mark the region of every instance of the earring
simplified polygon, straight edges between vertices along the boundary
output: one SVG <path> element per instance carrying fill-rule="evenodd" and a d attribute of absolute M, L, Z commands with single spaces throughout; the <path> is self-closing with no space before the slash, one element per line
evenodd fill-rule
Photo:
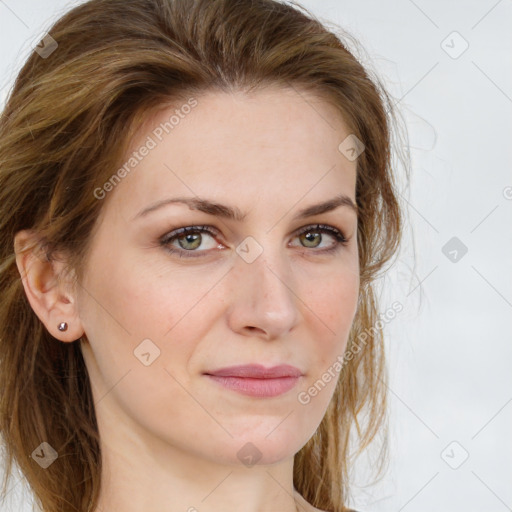
<path fill-rule="evenodd" d="M 58 325 L 58 329 L 61 331 L 66 331 L 68 327 L 68 324 L 66 322 L 62 322 Z"/>

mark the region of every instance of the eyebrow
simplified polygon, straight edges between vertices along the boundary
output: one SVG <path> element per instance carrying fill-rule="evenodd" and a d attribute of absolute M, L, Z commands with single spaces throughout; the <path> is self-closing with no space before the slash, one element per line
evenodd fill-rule
<path fill-rule="evenodd" d="M 170 204 L 186 204 L 190 209 L 200 211 L 205 213 L 223 218 L 240 222 L 246 218 L 248 212 L 242 213 L 238 208 L 225 205 L 203 198 L 178 197 L 161 200 L 145 208 L 135 215 L 132 220 L 146 216 L 150 213 Z M 342 206 L 349 208 L 357 214 L 358 208 L 351 198 L 343 194 L 341 194 L 333 198 L 324 202 L 309 206 L 301 210 L 295 215 L 294 219 L 301 219 L 329 212 Z"/>

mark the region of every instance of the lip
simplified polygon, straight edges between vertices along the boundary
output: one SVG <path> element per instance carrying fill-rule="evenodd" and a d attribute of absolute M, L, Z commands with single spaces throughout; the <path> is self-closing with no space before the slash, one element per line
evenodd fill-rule
<path fill-rule="evenodd" d="M 290 365 L 281 365 L 270 368 L 267 368 L 261 365 L 242 365 L 225 368 L 209 372 L 205 372 L 205 375 L 219 384 L 226 388 L 245 395 L 262 398 L 268 398 L 281 395 L 292 389 L 297 383 L 302 374 L 299 369 Z"/>
<path fill-rule="evenodd" d="M 271 379 L 287 377 L 298 377 L 302 376 L 302 372 L 297 368 L 290 365 L 284 364 L 268 368 L 259 364 L 251 364 L 247 365 L 243 365 L 233 366 L 205 372 L 206 374 L 221 377 L 237 377 L 259 379 Z"/>

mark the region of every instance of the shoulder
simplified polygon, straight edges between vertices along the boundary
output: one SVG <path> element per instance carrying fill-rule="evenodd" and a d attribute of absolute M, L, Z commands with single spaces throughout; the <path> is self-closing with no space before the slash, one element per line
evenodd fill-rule
<path fill-rule="evenodd" d="M 330 511 L 325 511 L 317 508 L 313 506 L 308 502 L 294 489 L 294 495 L 296 499 L 296 501 L 300 506 L 300 508 L 301 512 L 332 512 Z M 347 509 L 347 512 L 359 512 L 353 509 Z"/>
<path fill-rule="evenodd" d="M 294 495 L 296 499 L 296 501 L 300 506 L 300 508 L 301 512 L 332 512 L 330 511 L 325 511 L 317 508 L 313 506 L 303 498 L 301 494 L 299 493 L 294 489 Z M 358 512 L 358 511 L 351 509 L 347 509 L 347 512 Z"/>

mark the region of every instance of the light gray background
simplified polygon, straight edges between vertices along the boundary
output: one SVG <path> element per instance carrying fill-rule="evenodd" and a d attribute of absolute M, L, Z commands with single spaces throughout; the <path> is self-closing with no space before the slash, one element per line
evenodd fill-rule
<path fill-rule="evenodd" d="M 381 309 L 384 313 L 396 299 L 405 307 L 386 327 L 390 384 L 389 388 L 391 437 L 389 469 L 382 480 L 372 485 L 368 471 L 373 454 L 359 458 L 354 470 L 352 506 L 363 512 L 393 512 L 468 511 L 504 512 L 512 509 L 512 335 L 512 249 L 512 137 L 512 0 L 451 1 L 373 0 L 346 1 L 308 0 L 301 3 L 323 21 L 336 23 L 354 35 L 367 51 L 372 65 L 397 101 L 408 129 L 412 163 L 411 191 L 401 196 L 409 211 L 409 220 L 415 243 L 416 265 L 412 272 L 412 234 L 406 233 L 406 246 L 396 265 L 384 280 Z M 4 103 L 15 76 L 31 48 L 49 28 L 53 20 L 77 2 L 22 0 L 0 0 L 0 104 Z M 3 510 L 31 511 L 31 497 L 22 493 L 24 484 L 17 476 Z M 454 236 L 469 249 L 464 256 L 459 249 L 455 263 L 442 253 L 442 248 Z M 464 44 L 470 46 L 459 56 Z M 36 447 L 26 447 L 29 454 Z"/>

